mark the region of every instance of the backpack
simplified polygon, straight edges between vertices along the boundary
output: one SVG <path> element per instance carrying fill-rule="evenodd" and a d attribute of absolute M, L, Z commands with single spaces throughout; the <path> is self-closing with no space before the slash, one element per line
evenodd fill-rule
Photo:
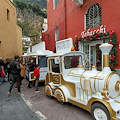
<path fill-rule="evenodd" d="M 9 69 L 10 68 L 10 64 L 7 64 L 7 68 Z"/>

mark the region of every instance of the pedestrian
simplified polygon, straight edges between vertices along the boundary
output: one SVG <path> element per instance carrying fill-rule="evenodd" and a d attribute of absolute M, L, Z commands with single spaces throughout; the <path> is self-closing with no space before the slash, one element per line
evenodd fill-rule
<path fill-rule="evenodd" d="M 8 77 L 8 81 L 10 81 L 10 71 L 11 73 L 10 68 L 10 59 L 8 57 L 6 60 L 6 65 Z"/>
<path fill-rule="evenodd" d="M 6 68 L 5 61 L 4 57 L 1 57 L 0 60 L 0 70 L 2 65 L 4 67 L 4 71 L 6 71 Z M 6 82 L 4 78 L 3 81 L 4 82 Z"/>
<path fill-rule="evenodd" d="M 35 69 L 34 72 L 35 84 L 35 93 L 41 92 L 38 90 L 38 86 L 40 74 L 40 70 L 38 69 L 40 69 L 40 65 L 38 64 L 37 64 Z"/>
<path fill-rule="evenodd" d="M 20 83 L 21 79 L 20 72 L 21 71 L 19 63 L 19 57 L 20 56 L 16 55 L 15 54 L 14 61 L 11 62 L 10 66 L 11 72 L 13 75 L 13 80 L 10 86 L 9 90 L 8 95 L 12 95 L 11 91 L 16 81 L 17 83 L 18 94 L 21 94 L 20 87 Z"/>
<path fill-rule="evenodd" d="M 20 63 L 24 62 L 23 61 L 23 57 L 20 57 L 19 62 Z"/>
<path fill-rule="evenodd" d="M 1 66 L 1 71 L 0 69 L 1 75 L 1 79 L 0 84 L 2 84 L 5 77 L 5 75 L 4 66 Z"/>
<path fill-rule="evenodd" d="M 4 57 L 1 57 L 0 62 L 0 66 L 6 67 L 5 66 L 5 64 Z"/>
<path fill-rule="evenodd" d="M 25 66 L 25 62 L 22 62 L 20 65 L 21 71 L 20 75 L 21 73 L 21 78 L 20 87 L 23 87 L 22 82 L 22 81 L 25 77 L 25 71 L 26 67 Z"/>
<path fill-rule="evenodd" d="M 10 71 L 10 85 L 12 83 L 13 79 L 13 75 L 11 71 L 11 68 Z M 10 61 L 10 66 L 11 64 L 14 60 L 14 58 L 11 58 Z"/>
<path fill-rule="evenodd" d="M 28 63 L 29 70 L 28 73 L 28 79 L 29 81 L 28 86 L 27 88 L 31 88 L 30 83 L 31 85 L 31 80 L 30 82 L 29 77 L 29 73 L 34 71 L 35 67 L 35 63 L 33 58 L 32 57 L 31 62 Z"/>

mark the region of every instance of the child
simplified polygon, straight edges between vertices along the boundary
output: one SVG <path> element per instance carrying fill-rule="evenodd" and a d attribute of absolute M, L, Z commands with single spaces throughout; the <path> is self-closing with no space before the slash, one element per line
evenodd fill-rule
<path fill-rule="evenodd" d="M 5 75 L 4 67 L 2 66 L 1 66 L 1 72 L 0 70 L 1 74 L 1 83 L 0 83 L 1 85 L 4 79 Z"/>
<path fill-rule="evenodd" d="M 37 64 L 33 74 L 34 74 L 34 77 L 36 81 L 35 84 L 35 93 L 41 92 L 38 90 L 38 86 L 40 74 L 40 69 L 39 71 L 40 66 L 41 65 Z"/>

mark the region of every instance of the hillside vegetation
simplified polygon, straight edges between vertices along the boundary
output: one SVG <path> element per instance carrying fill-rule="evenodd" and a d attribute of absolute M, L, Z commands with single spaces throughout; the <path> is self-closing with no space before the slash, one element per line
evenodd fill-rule
<path fill-rule="evenodd" d="M 32 5 L 29 3 L 27 3 L 15 0 L 14 3 L 16 7 L 22 11 L 25 9 L 27 9 L 29 13 L 33 12 L 35 14 L 39 16 L 42 16 L 43 18 L 47 18 L 47 14 L 43 12 L 39 6 L 37 5 Z"/>
<path fill-rule="evenodd" d="M 33 5 L 37 5 L 41 8 L 47 8 L 47 4 L 46 0 L 13 0 L 16 1 L 20 1 L 32 4 Z"/>
<path fill-rule="evenodd" d="M 14 0 L 14 5 L 16 6 L 17 12 L 17 24 L 22 28 L 22 32 L 23 36 L 34 36 L 30 39 L 32 39 L 32 42 L 33 40 L 35 44 L 39 42 L 40 40 L 41 28 L 43 23 L 43 19 L 47 17 L 47 13 L 44 13 L 38 5 L 33 5 L 29 3 L 16 0 Z"/>

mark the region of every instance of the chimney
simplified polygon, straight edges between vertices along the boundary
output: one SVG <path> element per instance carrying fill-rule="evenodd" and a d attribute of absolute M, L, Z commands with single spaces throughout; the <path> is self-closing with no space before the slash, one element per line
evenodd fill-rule
<path fill-rule="evenodd" d="M 99 47 L 103 54 L 104 58 L 104 63 L 103 61 L 104 67 L 103 72 L 111 72 L 111 69 L 109 67 L 109 53 L 113 46 L 113 45 L 107 43 L 103 43 L 103 44 L 99 46 Z"/>

